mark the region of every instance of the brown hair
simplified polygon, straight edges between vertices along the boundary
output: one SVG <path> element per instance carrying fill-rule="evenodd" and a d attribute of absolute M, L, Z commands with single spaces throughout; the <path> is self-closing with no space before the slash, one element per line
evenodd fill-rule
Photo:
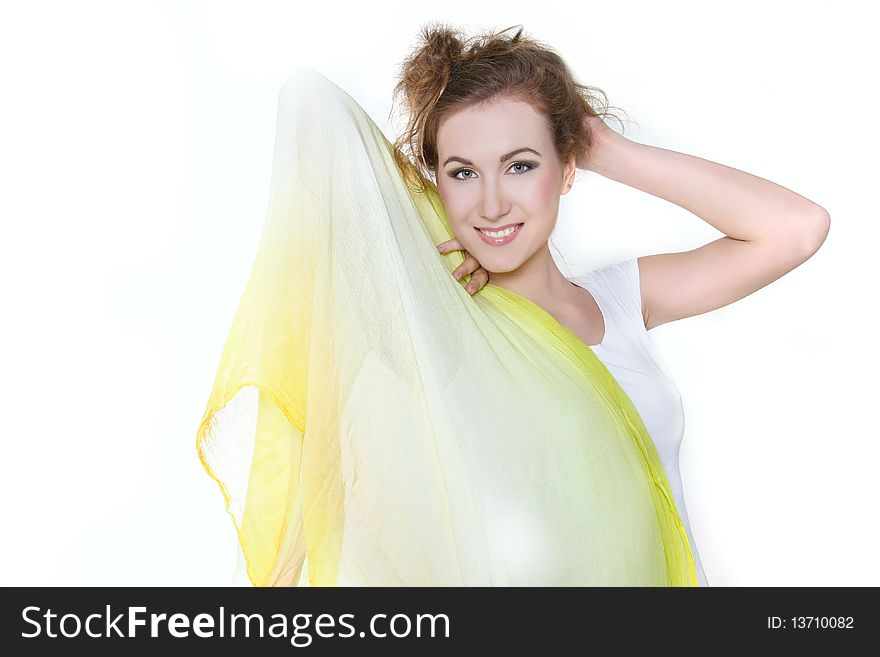
<path fill-rule="evenodd" d="M 452 112 L 505 96 L 527 101 L 545 118 L 560 160 L 564 162 L 574 153 L 590 154 L 591 137 L 583 122 L 584 115 L 619 117 L 610 112 L 606 94 L 601 89 L 577 83 L 563 59 L 549 46 L 529 37 L 521 37 L 523 26 L 517 25 L 498 31 L 467 37 L 459 30 L 445 24 L 429 23 L 421 28 L 418 48 L 403 61 L 393 96 L 395 104 L 400 97 L 408 118 L 406 128 L 394 144 L 394 156 L 410 188 L 418 192 L 426 192 L 425 176 L 435 176 L 438 160 L 436 137 L 440 121 Z M 512 38 L 504 34 L 515 27 L 519 28 Z"/>

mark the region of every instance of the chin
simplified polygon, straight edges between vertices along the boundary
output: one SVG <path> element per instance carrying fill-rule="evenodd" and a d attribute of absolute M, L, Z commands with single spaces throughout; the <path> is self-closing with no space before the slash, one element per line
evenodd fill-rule
<path fill-rule="evenodd" d="M 469 251 L 480 263 L 480 264 L 487 272 L 500 274 L 507 273 L 514 271 L 521 266 L 523 260 L 519 255 L 494 253 L 487 253 L 487 251 L 491 251 L 493 247 L 487 247 L 478 251 Z"/>

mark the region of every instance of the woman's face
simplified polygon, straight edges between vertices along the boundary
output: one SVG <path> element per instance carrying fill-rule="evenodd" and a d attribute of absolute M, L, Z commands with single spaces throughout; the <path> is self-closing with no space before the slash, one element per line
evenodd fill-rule
<path fill-rule="evenodd" d="M 455 236 L 464 248 L 475 257 L 487 271 L 501 273 L 515 270 L 546 245 L 556 223 L 560 195 L 566 193 L 575 171 L 575 157 L 564 165 L 558 159 L 550 132 L 542 116 L 524 101 L 504 98 L 485 105 L 469 107 L 446 117 L 440 124 L 437 136 L 438 164 L 436 172 L 438 190 Z M 512 225 L 517 231 L 505 236 L 503 232 Z M 486 236 L 479 228 L 495 233 Z"/>

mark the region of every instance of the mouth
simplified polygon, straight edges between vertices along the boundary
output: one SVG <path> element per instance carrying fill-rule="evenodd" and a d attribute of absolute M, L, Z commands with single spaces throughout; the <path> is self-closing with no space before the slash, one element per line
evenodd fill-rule
<path fill-rule="evenodd" d="M 474 226 L 475 230 L 484 242 L 492 246 L 503 246 L 513 241 L 519 233 L 524 223 L 516 223 L 494 229 L 482 229 Z"/>

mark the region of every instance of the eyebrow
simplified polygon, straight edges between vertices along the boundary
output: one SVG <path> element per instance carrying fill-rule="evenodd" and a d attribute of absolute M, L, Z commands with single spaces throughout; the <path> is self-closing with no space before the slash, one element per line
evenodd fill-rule
<path fill-rule="evenodd" d="M 521 147 L 503 155 L 500 157 L 499 162 L 502 163 L 520 152 L 532 152 L 540 157 L 542 155 L 532 148 L 525 147 Z M 459 156 L 451 156 L 444 162 L 443 166 L 445 166 L 452 161 L 457 161 L 466 165 L 473 166 L 474 162 Z"/>

